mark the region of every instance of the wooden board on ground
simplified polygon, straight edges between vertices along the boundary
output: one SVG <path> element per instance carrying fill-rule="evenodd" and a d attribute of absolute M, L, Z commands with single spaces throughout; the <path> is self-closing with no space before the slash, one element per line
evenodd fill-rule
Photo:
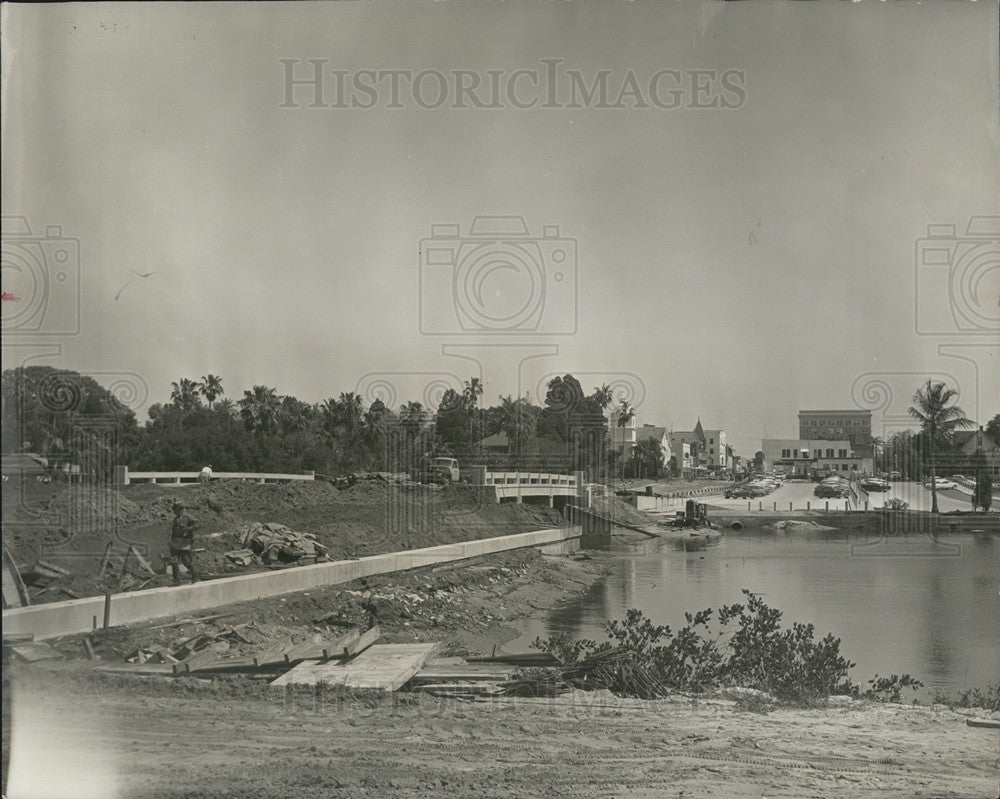
<path fill-rule="evenodd" d="M 335 639 L 329 641 L 311 642 L 304 643 L 286 651 L 283 658 L 286 663 L 295 663 L 303 660 L 314 659 L 322 660 L 345 657 L 347 648 L 357 642 L 361 637 L 360 629 L 354 628 Z M 379 634 L 375 632 L 375 637 L 370 639 L 373 644 Z"/>
<path fill-rule="evenodd" d="M 21 659 L 27 662 L 34 662 L 46 660 L 61 659 L 65 658 L 65 653 L 45 643 L 27 643 L 11 644 L 6 647 Z"/>
<path fill-rule="evenodd" d="M 358 689 L 371 689 L 395 691 L 409 680 L 432 657 L 440 650 L 442 643 L 388 644 L 372 646 L 352 660 L 346 663 L 332 661 L 322 662 L 306 661 L 275 680 L 271 685 L 312 685 L 324 683 Z"/>
<path fill-rule="evenodd" d="M 171 664 L 135 663 L 119 663 L 96 666 L 94 670 L 109 673 L 170 676 L 173 672 L 173 668 Z"/>
<path fill-rule="evenodd" d="M 412 678 L 414 682 L 435 682 L 486 681 L 506 681 L 517 671 L 516 667 L 503 664 L 485 664 L 471 663 L 445 664 L 431 662 L 426 665 Z"/>

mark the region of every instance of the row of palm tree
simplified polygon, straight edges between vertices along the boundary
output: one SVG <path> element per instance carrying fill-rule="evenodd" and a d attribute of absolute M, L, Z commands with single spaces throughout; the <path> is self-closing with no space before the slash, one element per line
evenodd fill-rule
<path fill-rule="evenodd" d="M 192 410 L 200 404 L 201 396 L 206 399 L 209 409 L 212 409 L 214 401 L 225 393 L 222 386 L 222 380 L 220 376 L 210 373 L 197 381 L 182 377 L 179 381 L 171 383 L 170 402 L 184 411 Z"/>

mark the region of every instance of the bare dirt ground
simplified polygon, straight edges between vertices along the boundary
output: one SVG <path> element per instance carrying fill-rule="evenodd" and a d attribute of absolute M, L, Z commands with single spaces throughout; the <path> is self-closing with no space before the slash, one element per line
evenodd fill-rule
<path fill-rule="evenodd" d="M 207 486 L 194 485 L 178 486 L 134 485 L 119 489 L 94 489 L 28 482 L 22 486 L 4 485 L 4 540 L 29 583 L 33 566 L 40 558 L 72 573 L 54 586 L 38 585 L 30 590 L 32 604 L 171 584 L 165 573 L 175 502 L 180 501 L 199 525 L 195 536 L 196 566 L 200 575 L 226 575 L 265 568 L 259 564 L 242 568 L 226 557 L 225 552 L 240 549 L 239 532 L 252 523 L 275 522 L 315 536 L 334 560 L 530 531 L 566 524 L 560 512 L 538 504 L 496 504 L 492 496 L 469 486 L 453 485 L 437 491 L 424 486 L 400 486 L 367 480 L 342 490 L 326 482 L 303 482 L 284 485 L 220 481 Z M 98 579 L 103 554 L 109 541 L 120 556 L 134 543 L 159 575 L 153 578 L 133 560 L 130 573 L 123 577 L 116 565 Z"/>
<path fill-rule="evenodd" d="M 248 797 L 409 797 L 430 794 L 439 797 L 561 796 L 566 797 L 786 797 L 801 799 L 836 797 L 994 797 L 997 790 L 998 732 L 965 725 L 967 711 L 882 705 L 851 701 L 824 708 L 754 712 L 726 698 L 675 697 L 659 701 L 621 700 L 607 694 L 577 694 L 556 699 L 511 699 L 479 703 L 400 694 L 380 698 L 279 691 L 264 685 L 217 684 L 120 677 L 36 673 L 22 681 L 14 700 L 15 732 L 8 792 L 9 797 Z"/>

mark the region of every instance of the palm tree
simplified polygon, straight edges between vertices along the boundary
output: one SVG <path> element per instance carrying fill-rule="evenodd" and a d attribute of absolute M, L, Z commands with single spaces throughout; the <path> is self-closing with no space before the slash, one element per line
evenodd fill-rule
<path fill-rule="evenodd" d="M 622 398 L 617 412 L 618 414 L 618 418 L 617 427 L 624 427 L 635 417 L 635 411 L 628 401 Z"/>
<path fill-rule="evenodd" d="M 605 383 L 599 387 L 595 387 L 592 397 L 603 411 L 614 402 L 614 396 L 612 388 Z"/>
<path fill-rule="evenodd" d="M 342 392 L 337 402 L 339 423 L 345 430 L 348 436 L 353 439 L 357 433 L 363 421 L 363 406 L 361 396 L 354 392 Z"/>
<path fill-rule="evenodd" d="M 206 398 L 209 409 L 212 409 L 214 400 L 224 394 L 221 377 L 210 373 L 202 377 L 198 388 L 202 396 Z"/>
<path fill-rule="evenodd" d="M 509 444 L 509 452 L 520 454 L 523 438 L 531 433 L 531 418 L 528 412 L 528 398 L 513 399 L 512 395 L 500 396 L 499 416 L 501 428 L 508 438 Z"/>
<path fill-rule="evenodd" d="M 481 381 L 477 377 L 473 377 L 468 381 L 464 381 L 463 396 L 470 411 L 474 411 L 477 405 L 478 399 L 484 393 L 484 387 Z"/>
<path fill-rule="evenodd" d="M 183 411 L 189 411 L 197 407 L 199 403 L 198 384 L 194 381 L 183 377 L 179 382 L 172 382 L 170 399 L 172 404 Z"/>
<path fill-rule="evenodd" d="M 932 513 L 938 513 L 936 482 L 936 445 L 948 441 L 956 429 L 973 427 L 974 423 L 966 417 L 965 413 L 958 405 L 949 405 L 958 395 L 957 391 L 946 386 L 944 382 L 933 383 L 929 378 L 924 385 L 915 392 L 912 399 L 913 404 L 908 410 L 909 415 L 919 422 L 928 442 L 931 468 Z"/>
<path fill-rule="evenodd" d="M 241 415 L 247 428 L 252 431 L 269 432 L 275 427 L 281 402 L 276 390 L 262 385 L 255 385 L 252 390 L 244 391 L 244 397 L 238 403 Z"/>
<path fill-rule="evenodd" d="M 229 416 L 235 415 L 237 405 L 230 398 L 225 398 L 220 401 L 219 406 L 215 406 L 216 412 L 221 412 Z"/>

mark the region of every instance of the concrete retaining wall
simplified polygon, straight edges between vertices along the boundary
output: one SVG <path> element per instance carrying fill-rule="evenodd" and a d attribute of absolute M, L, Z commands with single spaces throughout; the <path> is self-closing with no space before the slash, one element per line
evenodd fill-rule
<path fill-rule="evenodd" d="M 237 576 L 187 585 L 166 587 L 112 595 L 109 625 L 115 626 L 135 623 L 163 617 L 341 583 L 376 574 L 389 573 L 514 549 L 560 542 L 580 537 L 582 532 L 578 525 L 364 557 L 357 560 L 340 561 Z M 33 633 L 36 640 L 90 631 L 103 625 L 105 597 L 99 596 L 2 611 L 3 633 Z"/>

